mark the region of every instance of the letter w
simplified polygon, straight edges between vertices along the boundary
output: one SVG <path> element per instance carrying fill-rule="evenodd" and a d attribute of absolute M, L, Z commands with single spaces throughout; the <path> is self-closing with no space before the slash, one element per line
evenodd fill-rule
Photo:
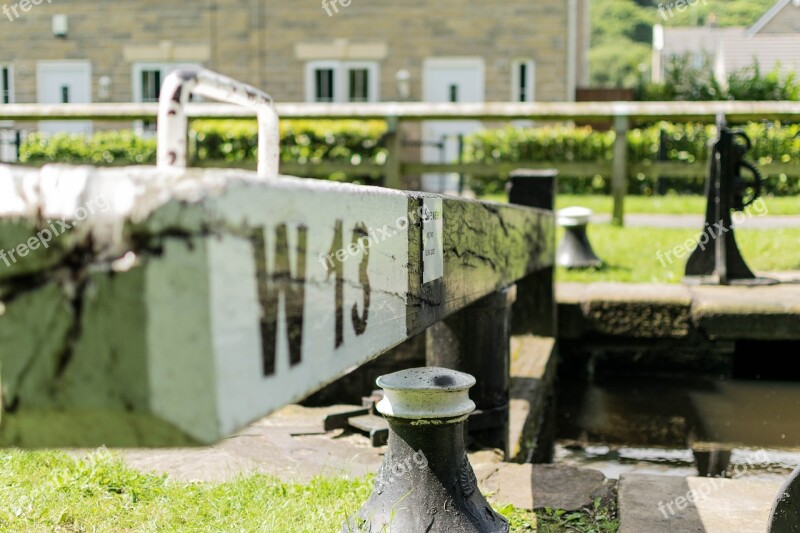
<path fill-rule="evenodd" d="M 302 362 L 302 340 L 304 313 L 306 262 L 307 227 L 299 226 L 294 272 L 296 277 L 292 277 L 290 266 L 287 225 L 281 224 L 275 228 L 275 270 L 271 276 L 267 269 L 266 239 L 263 227 L 256 229 L 253 234 L 253 239 L 259 302 L 261 309 L 261 338 L 264 376 L 274 375 L 276 368 L 276 355 L 278 340 L 278 321 L 280 300 L 283 295 L 286 322 L 290 365 L 294 366 Z"/>

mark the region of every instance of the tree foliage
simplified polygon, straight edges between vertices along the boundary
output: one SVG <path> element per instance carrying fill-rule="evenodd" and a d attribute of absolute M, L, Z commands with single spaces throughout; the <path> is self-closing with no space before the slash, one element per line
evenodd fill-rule
<path fill-rule="evenodd" d="M 592 46 L 589 57 L 591 82 L 593 86 L 620 87 L 634 87 L 639 83 L 642 73 L 649 70 L 651 59 L 652 29 L 655 24 L 670 26 L 703 26 L 713 22 L 718 26 L 748 26 L 753 24 L 774 4 L 776 0 L 727 0 L 723 2 L 708 0 L 697 0 L 696 4 L 679 13 L 675 6 L 675 0 L 591 0 Z M 667 6 L 672 6 L 671 16 Z M 659 6 L 664 6 L 663 10 L 659 11 Z"/>
<path fill-rule="evenodd" d="M 658 84 L 646 82 L 643 76 L 636 87 L 636 99 L 646 101 L 676 101 L 742 100 L 753 101 L 782 100 L 800 100 L 800 84 L 795 73 L 782 74 L 779 66 L 764 74 L 756 61 L 752 66 L 731 72 L 724 85 L 715 78 L 712 59 L 707 56 L 699 66 L 695 65 L 690 55 L 686 54 L 672 59 L 665 68 L 665 81 Z"/>

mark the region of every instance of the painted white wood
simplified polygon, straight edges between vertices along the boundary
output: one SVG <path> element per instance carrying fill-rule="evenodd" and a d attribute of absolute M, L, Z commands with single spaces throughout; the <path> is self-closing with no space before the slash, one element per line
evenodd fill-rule
<path fill-rule="evenodd" d="M 297 258 L 297 228 L 301 225 L 308 227 L 305 286 L 305 307 L 302 342 L 302 363 L 290 367 L 285 304 L 280 307 L 277 332 L 276 374 L 263 376 L 258 297 L 253 244 L 246 238 L 226 237 L 208 240 L 208 256 L 211 320 L 219 436 L 229 434 L 273 409 L 300 399 L 354 367 L 406 339 L 406 294 L 408 290 L 408 233 L 402 222 L 407 215 L 407 197 L 402 194 L 386 195 L 321 193 L 310 195 L 308 190 L 286 190 L 279 193 L 242 188 L 231 190 L 214 202 L 216 211 L 233 227 L 245 223 L 265 228 L 268 271 L 275 272 L 275 225 L 288 220 L 290 263 L 294 268 Z M 318 260 L 329 255 L 338 219 L 342 221 L 344 247 L 351 242 L 353 228 L 360 223 L 369 228 L 386 228 L 397 234 L 370 247 L 365 251 L 347 252 L 343 262 L 343 343 L 336 348 L 336 276 L 327 274 L 330 263 Z M 364 292 L 359 276 L 361 262 L 366 259 L 368 263 L 370 297 L 367 327 L 361 336 L 356 333 L 351 318 L 353 306 L 363 314 Z"/>
<path fill-rule="evenodd" d="M 286 177 L 260 179 L 253 172 L 190 169 L 182 171 L 142 167 L 107 169 L 51 165 L 42 168 L 0 167 L 0 229 L 11 232 L 21 219 L 35 228 L 41 217 L 72 221 L 82 206 L 105 205 L 65 235 L 59 250 L 38 251 L 26 273 L 43 272 L 54 264 L 43 260 L 53 251 L 55 260 L 79 246 L 94 250 L 89 270 L 96 275 L 128 280 L 98 295 L 90 283 L 82 296 L 96 309 L 112 309 L 124 300 L 142 310 L 125 315 L 124 327 L 81 315 L 81 339 L 98 343 L 66 358 L 66 372 L 102 384 L 113 378 L 113 342 L 105 342 L 111 330 L 141 341 L 141 374 L 97 390 L 92 405 L 114 405 L 108 419 L 92 434 L 101 439 L 122 435 L 121 428 L 136 428 L 124 444 L 214 442 L 281 406 L 301 398 L 396 345 L 444 316 L 529 273 L 532 257 L 543 254 L 541 247 L 515 246 L 551 232 L 552 223 L 536 211 L 514 206 L 496 206 L 491 214 L 476 203 L 384 189 Z M 62 389 L 61 403 L 37 413 L 38 392 L 27 390 L 10 416 L 25 445 L 52 441 L 52 423 L 76 445 L 97 445 L 100 441 L 83 441 L 79 428 L 95 419 L 80 403 L 89 396 L 79 378 L 66 383 L 57 376 L 42 376 L 43 390 L 50 391 L 56 381 Z M 435 216 L 449 202 L 465 204 L 450 211 L 475 222 L 444 247 L 444 229 L 464 227 L 464 223 Z M 506 268 L 496 270 L 487 262 L 466 257 L 459 251 L 474 250 L 491 255 L 495 248 L 511 251 Z M 441 303 L 419 305 L 421 277 L 441 281 Z M 302 316 L 301 350 L 292 351 L 289 319 Z M 146 405 L 122 411 L 116 390 L 129 391 L 130 397 L 146 399 Z M 426 240 L 418 223 L 420 202 L 433 214 L 433 221 L 422 224 L 435 235 Z M 285 226 L 287 271 L 280 270 L 278 228 Z M 13 341 L 28 347 L 32 332 L 15 327 Z M 512 238 L 489 235 L 500 215 Z M 79 298 L 72 285 L 61 294 L 64 299 Z M 267 348 L 274 348 L 274 368 L 267 368 Z M 423 260 L 423 248 L 434 250 L 433 263 Z M 265 304 L 265 293 L 277 297 Z M 56 345 L 55 352 L 71 353 Z M 447 261 L 448 272 L 438 265 Z"/>
<path fill-rule="evenodd" d="M 64 103 L 77 104 L 88 104 L 92 102 L 92 78 L 91 61 L 38 61 L 37 66 L 37 101 L 41 104 L 60 104 Z M 92 133 L 92 123 L 88 121 L 44 121 L 39 124 L 40 131 L 51 133 L 63 132 L 88 134 Z M 68 97 L 65 103 L 64 96 Z"/>
<path fill-rule="evenodd" d="M 635 122 L 661 120 L 686 122 L 693 121 L 714 124 L 718 114 L 725 114 L 731 122 L 761 121 L 765 120 L 800 121 L 800 102 L 778 101 L 751 102 L 737 101 L 713 102 L 617 102 L 612 105 L 608 102 L 548 102 L 522 103 L 494 102 L 473 104 L 413 103 L 324 104 L 308 103 L 279 103 L 275 106 L 282 119 L 384 119 L 391 117 L 404 121 L 475 119 L 479 120 L 611 120 L 617 112 Z M 114 120 L 156 119 L 158 104 L 114 103 L 65 106 L 37 104 L 12 104 L 0 106 L 0 120 L 81 119 Z M 187 116 L 191 118 L 235 119 L 255 117 L 255 111 L 228 104 L 204 103 L 187 105 Z"/>

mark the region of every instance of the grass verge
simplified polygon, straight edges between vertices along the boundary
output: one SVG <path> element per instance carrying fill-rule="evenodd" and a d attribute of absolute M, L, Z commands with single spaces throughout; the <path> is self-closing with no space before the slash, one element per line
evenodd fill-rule
<path fill-rule="evenodd" d="M 285 483 L 266 475 L 244 476 L 226 483 L 186 483 L 170 481 L 164 476 L 142 473 L 127 466 L 117 457 L 104 450 L 81 458 L 54 451 L 11 451 L 0 451 L 0 531 L 27 532 L 119 532 L 204 531 L 227 532 L 337 532 L 347 516 L 357 511 L 372 491 L 371 479 L 316 478 L 306 485 Z M 539 516 L 544 531 L 582 531 L 613 532 L 613 517 L 607 510 L 596 510 L 578 515 L 545 510 Z M 510 520 L 514 532 L 535 531 L 537 515 L 509 506 L 497 509 Z"/>
<path fill-rule="evenodd" d="M 663 214 L 667 215 L 688 214 L 701 215 L 705 213 L 706 203 L 705 197 L 697 195 L 668 195 L 664 196 L 626 196 L 624 206 L 626 214 Z M 557 208 L 560 209 L 571 206 L 581 206 L 589 208 L 598 214 L 611 214 L 613 206 L 613 197 L 606 195 L 575 195 L 559 194 L 557 198 Z M 769 215 L 789 215 L 800 216 L 800 197 L 765 197 Z M 488 196 L 481 199 L 503 202 L 507 202 L 507 196 L 502 194 Z"/>
<path fill-rule="evenodd" d="M 574 270 L 558 269 L 558 281 L 579 282 L 602 282 L 611 281 L 641 283 L 678 283 L 682 280 L 688 252 L 682 257 L 675 256 L 675 247 L 688 248 L 689 252 L 694 248 L 685 246 L 688 240 L 697 241 L 700 230 L 636 227 L 619 228 L 614 226 L 594 224 L 588 227 L 589 238 L 596 253 L 607 263 L 602 269 Z M 800 228 L 763 230 L 737 230 L 736 238 L 746 262 L 754 271 L 777 271 L 800 270 L 800 254 L 797 247 L 800 242 Z M 559 243 L 563 233 L 559 232 Z"/>

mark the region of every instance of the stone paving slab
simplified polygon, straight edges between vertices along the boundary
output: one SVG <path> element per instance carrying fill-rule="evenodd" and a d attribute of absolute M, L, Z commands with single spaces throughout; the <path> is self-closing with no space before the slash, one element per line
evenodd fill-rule
<path fill-rule="evenodd" d="M 604 505 L 610 504 L 615 498 L 616 481 L 607 479 L 602 472 L 591 469 L 582 469 L 561 465 L 539 465 L 502 463 L 497 465 L 490 474 L 478 477 L 481 490 L 494 502 L 501 505 L 511 504 L 520 509 L 532 510 L 548 508 L 575 511 L 593 506 L 596 499 L 600 499 Z"/>
<path fill-rule="evenodd" d="M 692 317 L 697 326 L 708 334 L 709 338 L 716 339 L 790 340 L 800 338 L 800 284 L 796 283 L 758 288 L 728 287 L 695 287 L 691 289 L 693 299 L 692 308 Z"/>
<path fill-rule="evenodd" d="M 561 338 L 575 339 L 590 334 L 632 338 L 682 338 L 695 331 L 712 340 L 800 340 L 800 272 L 762 273 L 763 277 L 771 277 L 783 281 L 780 285 L 758 287 L 708 286 L 696 286 L 657 284 L 597 283 L 592 284 L 570 283 L 557 283 L 556 295 L 559 306 L 559 334 Z"/>
<path fill-rule="evenodd" d="M 295 405 L 290 405 L 249 427 L 244 431 L 213 446 L 194 448 L 120 450 L 121 455 L 128 464 L 140 470 L 167 474 L 178 481 L 197 481 L 220 482 L 229 480 L 241 475 L 260 473 L 273 475 L 286 482 L 307 482 L 316 475 L 360 477 L 377 471 L 385 448 L 372 448 L 366 436 L 337 430 L 325 433 L 322 426 L 324 415 L 355 409 L 355 406 L 340 405 L 322 408 L 307 408 Z"/>
<path fill-rule="evenodd" d="M 621 476 L 619 484 L 619 505 L 621 520 L 619 533 L 687 533 L 691 532 L 706 533 L 766 533 L 771 505 L 781 487 L 780 482 L 691 477 L 687 478 L 634 474 Z"/>
<path fill-rule="evenodd" d="M 123 449 L 117 451 L 128 465 L 145 472 L 164 474 L 177 481 L 226 482 L 239 476 L 259 473 L 277 476 L 281 481 L 304 483 L 317 476 L 362 477 L 370 473 L 376 473 L 383 459 L 386 447 L 372 448 L 368 437 L 357 433 L 335 430 L 325 433 L 322 428 L 323 420 L 326 415 L 354 409 L 355 406 L 343 405 L 320 408 L 308 408 L 291 404 L 249 427 L 240 433 L 213 446 L 193 448 L 149 449 Z M 468 454 L 479 480 L 491 475 L 503 458 L 500 450 L 486 450 Z"/>

